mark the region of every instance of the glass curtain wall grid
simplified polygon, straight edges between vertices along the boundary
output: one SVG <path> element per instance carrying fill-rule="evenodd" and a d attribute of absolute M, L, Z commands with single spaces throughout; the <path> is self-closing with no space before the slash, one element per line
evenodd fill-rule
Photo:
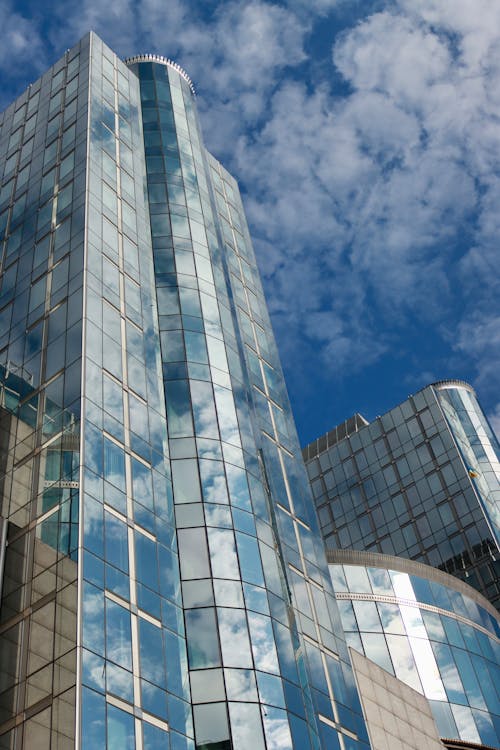
<path fill-rule="evenodd" d="M 223 750 L 368 749 L 367 737 L 254 256 L 236 182 L 205 149 L 201 139 L 192 84 L 180 68 L 159 57 L 141 56 L 125 63 L 90 33 L 8 108 L 0 119 L 0 527 L 7 529 L 0 620 L 0 747 L 11 750 L 122 749 Z"/>
<path fill-rule="evenodd" d="M 500 622 L 497 610 L 474 589 L 453 577 L 424 565 L 385 555 L 345 550 L 328 550 L 329 567 L 348 644 L 427 698 L 430 704 L 441 737 L 491 748 L 500 748 Z"/>
<path fill-rule="evenodd" d="M 430 385 L 369 424 L 353 423 L 351 432 L 339 438 L 335 429 L 307 446 L 303 452 L 320 521 L 322 534 L 328 546 L 344 549 L 349 548 L 402 556 L 429 564 L 462 579 L 482 592 L 496 607 L 500 608 L 500 448 L 471 387 L 462 381 L 450 380 Z"/>

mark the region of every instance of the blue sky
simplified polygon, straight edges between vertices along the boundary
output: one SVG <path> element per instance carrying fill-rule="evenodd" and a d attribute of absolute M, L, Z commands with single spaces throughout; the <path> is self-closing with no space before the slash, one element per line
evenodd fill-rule
<path fill-rule="evenodd" d="M 0 104 L 2 108 L 92 27 L 120 56 L 153 51 L 173 58 L 186 69 L 196 84 L 206 144 L 240 182 L 301 440 L 306 443 L 358 410 L 371 420 L 431 381 L 455 376 L 472 382 L 491 421 L 500 433 L 500 274 L 500 3 L 496 0 L 296 0 L 284 3 L 260 0 L 201 3 L 187 0 L 70 0 L 64 3 L 12 2 L 0 0 Z"/>

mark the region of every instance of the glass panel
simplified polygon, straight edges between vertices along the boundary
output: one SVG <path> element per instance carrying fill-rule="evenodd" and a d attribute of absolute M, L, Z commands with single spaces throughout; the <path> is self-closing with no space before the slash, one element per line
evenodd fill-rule
<path fill-rule="evenodd" d="M 251 637 L 252 647 L 255 663 L 258 669 L 269 672 L 279 674 L 278 662 L 274 640 L 272 625 L 270 618 L 249 611 L 248 616 Z"/>
<path fill-rule="evenodd" d="M 366 656 L 388 672 L 394 675 L 394 671 L 392 663 L 388 650 L 385 638 L 382 634 L 370 633 L 362 633 L 361 636 L 365 654 Z"/>
<path fill-rule="evenodd" d="M 430 643 L 422 638 L 413 638 L 412 636 L 409 640 L 413 652 L 424 691 L 424 695 L 429 699 L 440 700 L 447 700 L 447 698 Z"/>
<path fill-rule="evenodd" d="M 372 586 L 373 592 L 379 594 L 393 596 L 394 594 L 390 576 L 387 570 L 376 568 L 367 568 L 367 572 Z"/>
<path fill-rule="evenodd" d="M 172 460 L 172 478 L 174 494 L 174 499 L 176 503 L 190 503 L 201 502 L 201 495 L 197 463 L 195 459 Z"/>
<path fill-rule="evenodd" d="M 257 702 L 258 698 L 254 672 L 249 670 L 237 669 L 224 669 L 226 687 L 229 700 L 252 702 Z"/>
<path fill-rule="evenodd" d="M 361 631 L 381 631 L 382 629 L 377 609 L 376 603 L 367 601 L 357 601 L 355 599 L 352 603 L 358 624 L 358 629 Z"/>
<path fill-rule="evenodd" d="M 282 680 L 278 677 L 264 672 L 257 672 L 256 674 L 260 701 L 263 703 L 285 708 L 285 703 Z"/>
<path fill-rule="evenodd" d="M 163 659 L 163 642 L 161 629 L 140 617 L 139 620 L 139 634 L 140 664 L 141 676 L 145 679 L 161 687 L 166 688 L 166 677 Z"/>
<path fill-rule="evenodd" d="M 214 744 L 229 740 L 229 731 L 226 707 L 223 702 L 218 704 L 198 705 L 193 707 L 195 732 L 197 747 L 205 747 L 206 745 L 207 750 L 213 746 L 219 750 L 219 745 Z M 225 750 L 225 746 L 220 745 L 221 750 Z M 229 742 L 227 748 L 229 749 Z"/>
<path fill-rule="evenodd" d="M 287 717 L 287 713 L 283 710 L 276 708 L 267 707 L 263 712 L 263 718 L 268 750 L 293 750 L 291 735 Z"/>
<path fill-rule="evenodd" d="M 371 585 L 368 576 L 366 569 L 360 566 L 343 565 L 343 566 L 348 588 L 352 593 L 372 593 Z"/>
<path fill-rule="evenodd" d="M 130 614 L 127 610 L 109 599 L 106 599 L 106 649 L 108 658 L 127 669 L 132 670 L 131 636 Z"/>
<path fill-rule="evenodd" d="M 212 570 L 214 577 L 233 579 L 239 579 L 238 559 L 236 555 L 234 536 L 233 531 L 224 529 L 207 528 L 209 542 Z"/>
<path fill-rule="evenodd" d="M 229 703 L 229 709 L 232 735 L 234 747 L 249 748 L 253 750 L 266 750 L 259 707 L 246 702 L 247 703 Z M 248 701 L 247 696 L 243 700 Z"/>
<path fill-rule="evenodd" d="M 401 603 L 400 608 L 401 615 L 407 632 L 409 636 L 414 636 L 418 638 L 426 638 L 427 636 L 426 630 L 419 609 L 415 607 L 403 605 Z"/>
<path fill-rule="evenodd" d="M 165 750 L 169 743 L 169 734 L 168 732 L 145 721 L 143 723 L 143 750 Z"/>
<path fill-rule="evenodd" d="M 478 732 L 476 726 L 471 709 L 467 707 L 453 704 L 451 706 L 454 718 L 459 732 L 460 738 L 466 741 L 480 744 L 481 740 Z"/>
<path fill-rule="evenodd" d="M 411 649 L 409 645 L 408 640 L 405 636 L 390 635 L 388 634 L 386 638 L 392 662 L 394 666 L 396 677 L 422 694 L 423 691 L 418 674 Z"/>
<path fill-rule="evenodd" d="M 225 667 L 236 667 L 249 668 L 253 667 L 247 625 L 244 611 L 235 609 L 219 608 L 218 610 L 219 628 L 221 643 L 223 662 Z"/>
<path fill-rule="evenodd" d="M 185 611 L 186 631 L 189 663 L 190 669 L 199 669 L 219 666 L 220 662 L 220 657 L 216 622 L 214 609 L 206 609 L 193 609 Z"/>
<path fill-rule="evenodd" d="M 432 643 L 432 647 L 438 664 L 439 670 L 441 676 L 447 693 L 448 701 L 454 703 L 465 704 L 467 701 L 462 683 L 449 646 L 444 643 Z"/>
<path fill-rule="evenodd" d="M 412 586 L 410 577 L 408 574 L 395 571 L 389 571 L 395 594 L 399 598 L 416 601 L 416 597 Z"/>
<path fill-rule="evenodd" d="M 394 604 L 377 602 L 377 606 L 382 624 L 383 630 L 388 633 L 399 634 L 404 635 L 406 632 L 398 605 Z"/>
<path fill-rule="evenodd" d="M 205 578 L 210 577 L 210 569 L 205 529 L 204 528 L 178 529 L 178 535 L 179 553 L 181 572 L 182 579 Z"/>
<path fill-rule="evenodd" d="M 134 717 L 130 714 L 123 711 L 107 703 L 107 747 L 110 750 L 135 750 L 135 724 Z"/>

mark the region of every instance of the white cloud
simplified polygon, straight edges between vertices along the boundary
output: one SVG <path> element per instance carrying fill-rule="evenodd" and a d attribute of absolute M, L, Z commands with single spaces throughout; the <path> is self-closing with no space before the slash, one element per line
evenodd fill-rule
<path fill-rule="evenodd" d="M 319 358 L 332 363 L 332 373 L 356 361 L 356 353 L 371 362 L 397 343 L 408 321 L 443 332 L 443 353 L 470 319 L 484 319 L 484 309 L 495 303 L 500 165 L 500 67 L 494 56 L 500 41 L 498 11 L 485 2 L 485 20 L 475 21 L 471 3 L 466 0 L 450 3 L 412 2 L 370 16 L 344 33 L 334 47 L 333 60 L 350 87 L 347 93 L 337 97 L 324 82 L 312 89 L 298 82 L 279 85 L 270 102 L 267 123 L 238 143 L 235 171 L 252 189 L 245 203 L 258 240 L 268 292 L 280 332 L 287 330 L 288 341 L 305 340 L 319 347 Z M 474 352 L 458 343 L 463 367 L 477 367 L 488 354 L 486 346 Z M 377 326 L 389 327 L 389 334 L 377 334 Z M 306 328 L 297 307 L 308 313 Z M 446 354 L 460 369 L 460 359 Z"/>
<path fill-rule="evenodd" d="M 375 14 L 353 29 L 346 32 L 335 44 L 333 54 L 335 65 L 355 89 L 367 91 L 379 91 L 389 96 L 399 103 L 418 110 L 425 102 L 429 86 L 442 79 L 449 72 L 450 56 L 447 47 L 436 34 L 417 25 L 408 18 L 386 12 Z"/>
<path fill-rule="evenodd" d="M 47 67 L 46 52 L 36 21 L 20 12 L 16 12 L 10 2 L 3 0 L 0 3 L 0 70 L 3 76 L 5 89 L 6 82 L 11 83 L 11 79 L 16 81 L 23 75 L 28 74 L 33 80 Z M 0 105 L 7 106 L 13 98 L 10 91 L 0 97 Z"/>
<path fill-rule="evenodd" d="M 500 315 L 496 312 L 498 306 L 488 313 L 475 312 L 470 316 L 464 316 L 458 327 L 455 348 L 461 355 L 470 359 L 474 364 L 477 374 L 475 382 L 481 393 L 490 396 L 498 396 L 498 374 L 500 370 Z"/>

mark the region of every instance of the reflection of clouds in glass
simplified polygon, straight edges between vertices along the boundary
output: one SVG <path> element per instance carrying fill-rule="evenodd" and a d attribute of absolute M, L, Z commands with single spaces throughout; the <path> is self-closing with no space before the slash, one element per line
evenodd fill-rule
<path fill-rule="evenodd" d="M 87 544 L 93 535 L 96 539 L 102 539 L 103 527 L 103 505 L 87 495 L 84 495 L 83 501 L 84 505 L 84 529 L 85 541 Z M 98 482 L 99 489 L 102 489 L 102 482 Z"/>
<path fill-rule="evenodd" d="M 393 665 L 396 673 L 396 677 L 422 694 L 423 691 L 417 671 L 413 656 L 406 636 L 391 635 L 387 634 L 386 638 Z"/>
<path fill-rule="evenodd" d="M 279 677 L 263 672 L 257 672 L 257 680 L 260 699 L 261 702 L 266 704 L 285 708 L 285 701 L 282 682 Z"/>
<path fill-rule="evenodd" d="M 106 652 L 108 657 L 118 664 L 130 670 L 132 669 L 131 628 L 129 611 L 109 599 L 106 599 Z"/>
<path fill-rule="evenodd" d="M 360 601 L 354 600 L 352 603 L 360 631 L 381 631 L 381 624 L 378 615 L 377 607 L 375 602 L 367 601 Z"/>
<path fill-rule="evenodd" d="M 388 651 L 384 635 L 373 633 L 362 633 L 362 639 L 364 650 L 366 656 L 384 669 L 394 675 L 394 670 Z"/>
<path fill-rule="evenodd" d="M 144 680 L 141 681 L 143 708 L 150 712 L 159 716 L 163 719 L 167 721 L 167 696 L 165 692 L 156 686 L 151 684 Z M 121 747 L 116 750 L 123 750 Z"/>
<path fill-rule="evenodd" d="M 329 567 L 330 576 L 332 580 L 333 589 L 335 593 L 344 592 L 348 591 L 342 565 L 334 565 L 330 564 Z"/>
<path fill-rule="evenodd" d="M 354 593 L 372 593 L 371 585 L 365 568 L 361 566 L 351 565 L 343 565 L 345 576 L 349 590 Z"/>
<path fill-rule="evenodd" d="M 222 457 L 221 447 L 219 441 L 206 438 L 197 438 L 196 440 L 198 451 L 198 455 L 202 458 L 212 459 L 216 460 L 220 460 Z"/>
<path fill-rule="evenodd" d="M 103 630 L 104 612 L 104 592 L 85 582 L 83 592 L 83 645 L 92 650 L 104 655 L 104 634 Z"/>
<path fill-rule="evenodd" d="M 153 510 L 153 495 L 151 469 L 135 459 L 132 460 L 133 495 L 135 500 L 136 500 L 149 509 Z"/>
<path fill-rule="evenodd" d="M 267 707 L 262 708 L 265 732 L 268 750 L 293 750 L 291 735 L 286 712 L 279 709 Z"/>
<path fill-rule="evenodd" d="M 231 504 L 247 510 L 251 510 L 250 498 L 246 474 L 245 470 L 227 463 L 226 468 L 229 488 L 231 500 Z"/>
<path fill-rule="evenodd" d="M 398 605 L 386 603 L 377 602 L 377 606 L 381 620 L 384 632 L 404 635 L 406 631 L 402 620 Z"/>
<path fill-rule="evenodd" d="M 240 447 L 241 444 L 233 396 L 230 391 L 215 384 L 214 388 L 221 435 L 222 440 Z"/>
<path fill-rule="evenodd" d="M 158 452 L 168 454 L 166 426 L 162 418 L 160 418 L 153 410 L 149 410 L 149 415 L 150 437 L 152 447 L 153 446 Z M 158 460 L 157 456 L 154 460 Z M 156 398 L 154 403 L 157 403 Z"/>
<path fill-rule="evenodd" d="M 422 617 L 424 621 L 429 638 L 436 641 L 446 642 L 446 635 L 441 621 L 440 614 L 424 610 L 421 610 Z"/>
<path fill-rule="evenodd" d="M 401 604 L 400 609 L 401 615 L 407 632 L 409 636 L 413 636 L 419 638 L 427 638 L 427 632 L 419 609 L 418 608 Z"/>
<path fill-rule="evenodd" d="M 119 696 L 133 703 L 133 681 L 132 674 L 118 666 L 109 662 L 106 662 L 106 687 L 108 692 Z"/>
<path fill-rule="evenodd" d="M 186 632 L 189 657 L 189 661 L 191 669 L 199 669 L 220 666 L 220 661 L 219 648 L 217 636 L 217 629 L 214 610 L 210 609 L 186 610 Z"/>
<path fill-rule="evenodd" d="M 232 607 L 244 607 L 241 585 L 239 581 L 219 579 L 213 579 L 216 602 L 217 606 Z"/>
<path fill-rule="evenodd" d="M 123 416 L 123 402 L 122 389 L 120 385 L 110 378 L 105 375 L 103 377 L 103 408 L 122 422 Z M 95 392 L 87 386 L 87 389 L 89 393 Z M 97 383 L 93 383 L 93 388 L 97 388 Z"/>
<path fill-rule="evenodd" d="M 410 577 L 408 574 L 397 571 L 393 571 L 389 571 L 396 597 L 414 601 L 416 601 L 416 597 L 411 582 Z"/>
<path fill-rule="evenodd" d="M 450 702 L 456 701 L 456 693 L 459 697 L 464 695 L 464 690 L 459 673 L 454 662 L 450 648 L 447 644 L 441 643 L 433 643 L 432 646 L 438 662 L 439 670 L 445 686 Z"/>
<path fill-rule="evenodd" d="M 232 521 L 230 508 L 226 505 L 220 505 L 209 503 L 205 503 L 204 506 L 206 522 L 207 526 L 212 526 L 220 528 L 232 528 Z"/>
<path fill-rule="evenodd" d="M 219 626 L 219 630 L 224 666 L 228 666 L 248 668 L 252 666 L 252 661 L 250 649 L 250 644 L 244 611 L 234 609 L 218 608 Z"/>
<path fill-rule="evenodd" d="M 207 343 L 210 365 L 219 369 L 225 372 L 229 372 L 224 342 L 212 336 L 207 336 Z"/>
<path fill-rule="evenodd" d="M 219 436 L 213 393 L 211 384 L 194 380 L 190 383 L 194 417 L 197 435 L 217 439 Z"/>
<path fill-rule="evenodd" d="M 424 695 L 429 699 L 434 700 L 448 700 L 442 683 L 439 671 L 430 643 L 426 640 L 412 637 L 410 640 L 410 645 L 413 652 L 424 691 Z"/>
<path fill-rule="evenodd" d="M 239 669 L 225 669 L 224 672 L 227 691 L 229 700 L 242 700 L 246 702 L 258 702 L 254 672 L 249 670 Z"/>
<path fill-rule="evenodd" d="M 202 482 L 204 500 L 208 503 L 228 503 L 228 498 L 226 484 L 224 474 L 224 464 L 220 461 L 212 461 L 200 459 L 199 463 Z"/>
<path fill-rule="evenodd" d="M 259 547 L 256 538 L 240 532 L 236 532 L 239 558 L 240 562 L 241 574 L 243 580 L 260 586 L 264 586 L 264 580 L 261 561 L 259 551 Z"/>
<path fill-rule="evenodd" d="M 229 708 L 233 742 L 235 747 L 248 748 L 252 750 L 265 750 L 265 746 L 259 707 L 250 703 L 229 703 Z M 248 702 L 248 698 L 242 694 L 242 699 Z"/>
<path fill-rule="evenodd" d="M 235 547 L 234 535 L 232 531 L 224 529 L 207 528 L 213 576 L 218 578 L 239 579 L 239 570 Z"/>
<path fill-rule="evenodd" d="M 104 691 L 105 687 L 105 663 L 104 659 L 90 651 L 83 649 L 83 679 L 84 683 L 100 690 Z"/>
<path fill-rule="evenodd" d="M 393 589 L 388 571 L 384 569 L 376 568 L 367 568 L 368 575 L 370 579 L 374 593 L 389 595 L 394 595 Z"/>
<path fill-rule="evenodd" d="M 227 463 L 244 468 L 246 467 L 245 461 L 241 447 L 224 442 L 222 443 L 223 455 L 224 459 Z"/>
<path fill-rule="evenodd" d="M 107 706 L 107 747 L 111 750 L 133 750 L 135 747 L 135 728 L 134 717 L 127 712 L 125 712 L 108 703 Z"/>
<path fill-rule="evenodd" d="M 481 744 L 481 739 L 478 732 L 471 709 L 465 706 L 453 704 L 451 706 L 453 714 L 459 733 L 461 740 Z"/>
<path fill-rule="evenodd" d="M 263 671 L 279 674 L 278 662 L 271 621 L 270 618 L 250 612 L 248 614 L 252 646 L 256 667 Z"/>

